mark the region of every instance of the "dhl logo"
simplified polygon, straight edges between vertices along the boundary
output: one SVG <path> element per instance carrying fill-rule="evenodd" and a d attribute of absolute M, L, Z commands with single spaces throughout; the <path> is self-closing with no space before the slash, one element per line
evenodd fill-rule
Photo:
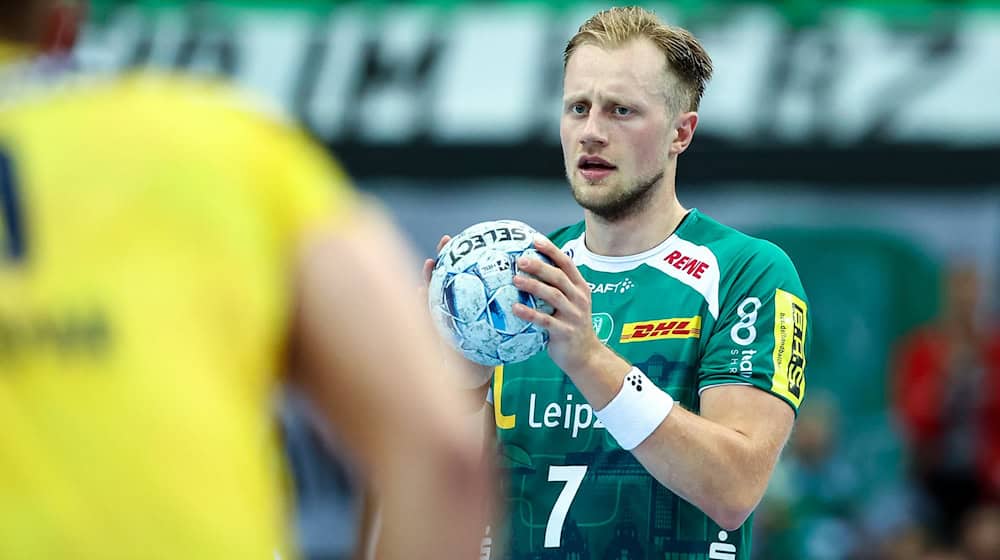
<path fill-rule="evenodd" d="M 699 338 L 701 331 L 701 316 L 695 316 L 686 318 L 673 318 L 639 322 L 627 323 L 623 325 L 620 343 L 629 343 L 663 339 L 676 339 Z"/>

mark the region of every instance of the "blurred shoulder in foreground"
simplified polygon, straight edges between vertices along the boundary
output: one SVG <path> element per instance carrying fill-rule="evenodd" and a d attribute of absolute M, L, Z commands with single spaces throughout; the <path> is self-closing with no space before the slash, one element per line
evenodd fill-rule
<path fill-rule="evenodd" d="M 429 327 L 403 271 L 414 263 L 395 229 L 375 207 L 361 200 L 338 167 L 297 128 L 260 110 L 224 85 L 148 73 L 116 78 L 79 77 L 62 72 L 59 58 L 38 56 L 35 39 L 47 36 L 45 20 L 65 2 L 21 2 L 0 13 L 0 118 L 0 403 L 0 473 L 7 481 L 0 493 L 0 558 L 264 558 L 293 556 L 286 475 L 272 408 L 275 391 L 285 380 L 301 385 L 383 495 L 383 557 L 429 557 L 438 547 L 465 558 L 478 550 L 479 519 L 486 488 L 474 442 L 461 430 L 460 403 Z M 408 335 L 387 349 L 372 335 L 389 323 Z"/>

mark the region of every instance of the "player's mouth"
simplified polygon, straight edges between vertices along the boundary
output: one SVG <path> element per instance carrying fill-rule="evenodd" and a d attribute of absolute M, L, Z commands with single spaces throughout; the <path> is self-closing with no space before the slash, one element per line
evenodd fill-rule
<path fill-rule="evenodd" d="M 596 156 L 581 156 L 578 161 L 578 168 L 583 176 L 590 182 L 597 182 L 608 176 L 618 168 L 606 160 Z"/>

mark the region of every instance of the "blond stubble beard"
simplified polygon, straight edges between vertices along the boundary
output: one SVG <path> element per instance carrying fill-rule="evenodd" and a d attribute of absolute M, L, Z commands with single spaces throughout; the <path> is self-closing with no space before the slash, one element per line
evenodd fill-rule
<path fill-rule="evenodd" d="M 660 171 L 652 176 L 644 179 L 637 180 L 627 188 L 611 185 L 596 185 L 587 183 L 588 187 L 597 191 L 596 196 L 585 196 L 576 182 L 569 180 L 571 190 L 575 200 L 580 206 L 606 221 L 613 223 L 629 218 L 639 212 L 649 200 L 664 177 L 664 172 Z"/>

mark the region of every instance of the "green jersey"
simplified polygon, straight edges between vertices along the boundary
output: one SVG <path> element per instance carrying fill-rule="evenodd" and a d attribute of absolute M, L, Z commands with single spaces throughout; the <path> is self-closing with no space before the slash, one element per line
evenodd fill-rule
<path fill-rule="evenodd" d="M 604 257 L 587 251 L 583 222 L 557 231 L 549 237 L 571 257 L 591 288 L 593 328 L 602 341 L 634 365 L 685 408 L 698 413 L 702 391 L 718 385 L 751 385 L 776 396 L 797 411 L 804 394 L 808 318 L 806 296 L 790 259 L 774 244 L 747 236 L 692 209 L 668 240 L 634 257 Z M 569 560 L 744 560 L 750 558 L 750 519 L 737 531 L 725 531 L 698 509 L 658 483 L 632 455 L 620 447 L 595 416 L 593 410 L 566 375 L 543 352 L 526 361 L 495 369 L 492 397 L 500 449 L 505 468 L 506 522 L 492 530 L 492 556 L 500 560 L 564 559 Z"/>

